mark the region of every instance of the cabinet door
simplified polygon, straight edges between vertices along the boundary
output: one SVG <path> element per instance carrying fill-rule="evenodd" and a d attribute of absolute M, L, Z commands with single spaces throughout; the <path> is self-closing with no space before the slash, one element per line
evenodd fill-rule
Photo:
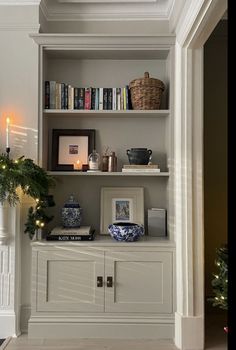
<path fill-rule="evenodd" d="M 105 312 L 130 312 L 169 313 L 173 312 L 172 293 L 172 286 L 173 282 L 172 271 L 172 252 L 129 252 L 125 253 L 121 252 L 105 254 L 105 283 L 108 284 L 105 289 Z M 112 279 L 112 287 L 111 284 L 111 277 Z"/>
<path fill-rule="evenodd" d="M 38 265 L 37 292 L 37 311 L 42 311 L 95 312 L 99 312 L 104 311 L 104 288 L 103 284 L 97 285 L 97 277 L 104 277 L 104 253 L 93 252 L 90 250 L 76 251 L 72 248 L 68 247 L 68 249 L 59 249 L 51 251 L 39 251 L 37 261 Z"/>

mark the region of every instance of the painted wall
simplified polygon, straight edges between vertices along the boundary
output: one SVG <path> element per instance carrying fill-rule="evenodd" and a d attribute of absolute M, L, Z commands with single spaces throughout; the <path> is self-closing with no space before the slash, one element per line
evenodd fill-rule
<path fill-rule="evenodd" d="M 9 116 L 11 121 L 10 132 L 10 144 L 12 157 L 24 155 L 35 160 L 37 159 L 37 140 L 38 118 L 38 47 L 29 36 L 29 33 L 38 32 L 39 27 L 38 23 L 39 13 L 38 6 L 0 6 L 0 48 L 1 48 L 0 61 L 0 152 L 5 152 L 6 130 L 6 116 Z M 17 263 L 17 267 L 21 262 L 21 305 L 23 305 L 23 309 L 29 310 L 30 300 L 31 251 L 30 242 L 29 238 L 23 234 L 27 209 L 30 203 L 24 203 L 20 223 L 20 229 L 17 233 L 21 235 L 21 259 Z"/>
<path fill-rule="evenodd" d="M 216 256 L 216 248 L 227 242 L 227 21 L 220 21 L 204 46 L 204 149 L 204 188 L 205 242 L 205 296 L 212 295 L 212 286 L 211 288 L 212 273 L 217 271 L 214 261 Z"/>

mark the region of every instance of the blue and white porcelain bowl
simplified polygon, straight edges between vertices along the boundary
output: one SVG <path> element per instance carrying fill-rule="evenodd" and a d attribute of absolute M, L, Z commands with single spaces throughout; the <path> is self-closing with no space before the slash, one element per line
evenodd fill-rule
<path fill-rule="evenodd" d="M 143 234 L 144 236 L 144 227 L 141 225 L 133 223 L 119 222 L 117 223 L 111 224 L 108 226 L 108 230 L 111 236 L 118 241 L 122 241 L 129 242 L 137 241 Z"/>

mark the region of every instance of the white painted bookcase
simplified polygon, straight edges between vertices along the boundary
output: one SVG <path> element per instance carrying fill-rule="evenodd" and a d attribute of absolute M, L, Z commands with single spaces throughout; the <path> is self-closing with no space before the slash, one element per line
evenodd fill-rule
<path fill-rule="evenodd" d="M 153 207 L 166 208 L 168 213 L 168 238 L 160 239 L 146 236 L 138 242 L 130 243 L 119 243 L 106 236 L 99 236 L 92 242 L 50 242 L 42 241 L 32 243 L 33 257 L 32 280 L 32 311 L 29 323 L 29 337 L 65 337 L 152 338 L 174 338 L 175 284 L 173 218 L 173 116 L 172 112 L 174 80 L 173 60 L 175 38 L 171 36 L 155 36 L 52 34 L 36 34 L 31 36 L 39 46 L 39 163 L 59 180 L 54 192 L 56 206 L 54 210 L 55 220 L 50 224 L 54 226 L 60 223 L 60 209 L 70 193 L 74 193 L 84 210 L 83 224 L 92 225 L 99 233 L 100 207 L 100 187 L 128 186 L 144 187 L 144 198 L 145 217 L 147 220 L 147 209 Z M 44 80 L 54 80 L 80 87 L 123 87 L 135 78 L 142 77 L 145 71 L 149 71 L 150 76 L 161 79 L 166 87 L 160 111 L 137 111 L 133 110 L 119 111 L 49 110 L 44 110 Z M 96 148 L 99 153 L 108 145 L 118 155 L 118 173 L 108 173 L 90 174 L 75 172 L 57 172 L 51 171 L 52 140 L 51 136 L 53 128 L 60 129 L 96 129 Z M 161 172 L 157 174 L 127 174 L 121 172 L 122 164 L 128 164 L 126 150 L 132 147 L 146 147 L 153 150 L 153 162 L 159 164 Z"/>

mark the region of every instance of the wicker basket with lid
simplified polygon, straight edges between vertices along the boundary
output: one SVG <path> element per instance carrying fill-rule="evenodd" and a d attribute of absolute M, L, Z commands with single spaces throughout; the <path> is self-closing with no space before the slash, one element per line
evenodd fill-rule
<path fill-rule="evenodd" d="M 133 80 L 129 83 L 129 87 L 131 92 L 131 98 L 132 106 L 134 110 L 152 110 L 159 109 L 161 101 L 162 94 L 165 88 L 164 84 L 161 80 L 154 78 L 149 78 L 149 72 L 144 72 L 144 78 L 141 78 Z"/>

